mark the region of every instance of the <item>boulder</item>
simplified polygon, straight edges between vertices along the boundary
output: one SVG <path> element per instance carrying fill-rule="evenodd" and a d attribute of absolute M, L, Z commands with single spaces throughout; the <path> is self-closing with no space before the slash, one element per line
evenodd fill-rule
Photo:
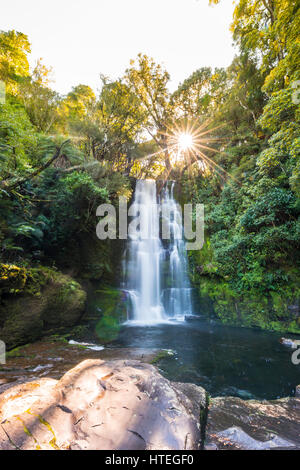
<path fill-rule="evenodd" d="M 0 290 L 0 339 L 5 342 L 7 349 L 11 349 L 24 344 L 35 341 L 47 334 L 53 333 L 76 325 L 80 319 L 85 309 L 86 301 L 86 293 L 78 282 L 66 275 L 48 268 L 28 269 L 25 285 L 23 289 L 10 289 L 10 293 L 2 287 Z"/>
<path fill-rule="evenodd" d="M 287 338 L 282 337 L 280 340 L 280 343 L 284 345 L 293 349 L 297 349 L 299 346 L 299 341 Z"/>
<path fill-rule="evenodd" d="M 0 449 L 58 449 L 87 450 L 92 449 L 101 450 L 141 450 L 145 449 L 190 450 L 199 448 L 201 435 L 199 422 L 200 412 L 206 401 L 205 391 L 194 385 L 173 383 L 162 377 L 154 366 L 132 360 L 128 361 L 120 360 L 109 361 L 97 360 L 85 360 L 69 371 L 58 381 L 51 379 L 43 379 L 10 388 L 0 395 Z"/>
<path fill-rule="evenodd" d="M 272 401 L 243 400 L 236 397 L 218 397 L 211 400 L 209 406 L 206 431 L 205 448 L 210 449 L 214 448 L 224 450 L 257 450 L 280 449 L 300 449 L 300 397 L 290 397 Z"/>

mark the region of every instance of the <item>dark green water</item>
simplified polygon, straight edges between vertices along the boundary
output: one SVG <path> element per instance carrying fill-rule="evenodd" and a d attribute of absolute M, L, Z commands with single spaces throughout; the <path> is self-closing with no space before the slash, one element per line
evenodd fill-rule
<path fill-rule="evenodd" d="M 211 323 L 201 319 L 175 324 L 163 324 L 152 326 L 124 326 L 121 331 L 118 340 L 114 343 L 114 347 L 153 348 L 171 349 L 175 354 L 162 359 L 158 364 L 163 374 L 173 381 L 191 382 L 202 386 L 213 396 L 228 395 L 246 398 L 274 399 L 295 394 L 295 386 L 300 384 L 300 367 L 292 364 L 291 357 L 293 350 L 279 343 L 280 335 L 275 333 L 243 328 L 237 328 Z"/>

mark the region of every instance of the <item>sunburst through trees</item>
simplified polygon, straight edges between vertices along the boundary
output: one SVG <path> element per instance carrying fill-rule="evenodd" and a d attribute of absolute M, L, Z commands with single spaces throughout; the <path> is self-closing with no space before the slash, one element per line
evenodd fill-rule
<path fill-rule="evenodd" d="M 211 127 L 211 122 L 208 120 L 200 124 L 196 119 L 193 123 L 187 122 L 176 123 L 169 127 L 165 134 L 168 149 L 173 169 L 180 169 L 181 173 L 195 169 L 201 173 L 210 172 L 217 172 L 221 177 L 230 176 L 225 169 L 220 166 L 211 155 L 220 152 L 220 142 L 224 141 L 224 138 L 214 134 L 222 125 Z"/>

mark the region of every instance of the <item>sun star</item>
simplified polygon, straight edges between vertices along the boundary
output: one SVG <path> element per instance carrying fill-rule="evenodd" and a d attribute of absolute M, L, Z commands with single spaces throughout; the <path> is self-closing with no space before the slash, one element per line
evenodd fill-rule
<path fill-rule="evenodd" d="M 185 151 L 192 147 L 193 145 L 193 137 L 191 134 L 185 133 L 181 133 L 178 137 L 178 144 L 179 148 L 181 151 Z"/>

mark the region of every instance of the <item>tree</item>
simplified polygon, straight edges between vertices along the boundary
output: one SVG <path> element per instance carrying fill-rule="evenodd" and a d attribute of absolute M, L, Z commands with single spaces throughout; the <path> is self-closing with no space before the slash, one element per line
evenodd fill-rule
<path fill-rule="evenodd" d="M 31 77 L 20 86 L 20 95 L 25 108 L 32 123 L 37 129 L 38 131 L 47 133 L 54 130 L 56 124 L 59 122 L 60 118 L 58 111 L 58 107 L 60 100 L 59 94 L 48 87 L 51 70 L 45 67 L 39 59 L 34 69 Z"/>
<path fill-rule="evenodd" d="M 0 32 L 0 78 L 6 85 L 6 90 L 8 94 L 16 95 L 18 90 L 19 85 L 25 78 L 29 77 L 29 65 L 27 55 L 31 52 L 30 45 L 28 38 L 25 34 L 12 30 L 7 32 L 3 31 Z"/>
<path fill-rule="evenodd" d="M 68 119 L 72 120 L 76 120 L 85 117 L 89 117 L 94 111 L 96 103 L 96 96 L 93 90 L 87 85 L 80 84 L 72 88 L 72 90 L 62 102 L 61 105 L 61 111 L 64 116 Z"/>
<path fill-rule="evenodd" d="M 127 160 L 132 148 L 137 145 L 145 118 L 144 113 L 137 98 L 127 85 L 120 80 L 112 82 L 102 76 L 102 89 L 99 97 L 97 99 L 94 93 L 89 87 L 82 85 L 76 86 L 63 102 L 61 107 L 66 117 L 70 131 L 83 138 L 83 144 L 87 157 L 95 159 L 103 162 L 108 161 L 116 165 L 120 169 L 127 168 Z"/>
<path fill-rule="evenodd" d="M 261 127 L 272 134 L 268 142 L 269 146 L 261 153 L 257 161 L 258 168 L 261 174 L 273 179 L 279 185 L 290 185 L 292 190 L 299 196 L 299 179 L 300 143 L 299 106 L 294 103 L 292 98 L 293 92 L 293 88 L 289 87 L 274 93 L 265 108 L 259 122 Z"/>
<path fill-rule="evenodd" d="M 0 155 L 1 167 L 0 176 L 4 179 L 18 175 L 19 173 L 31 168 L 31 157 L 37 145 L 37 136 L 34 128 L 30 121 L 28 116 L 23 108 L 19 105 L 7 102 L 0 106 Z"/>
<path fill-rule="evenodd" d="M 166 133 L 172 122 L 172 107 L 170 103 L 170 94 L 167 88 L 167 84 L 170 78 L 168 72 L 161 67 L 161 65 L 155 63 L 153 59 L 139 53 L 136 63 L 133 59 L 130 64 L 131 66 L 126 72 L 125 79 L 133 93 L 136 94 L 147 117 L 146 129 L 151 136 L 164 153 L 165 157 L 165 162 L 167 170 L 171 170 L 170 156 L 167 147 L 167 137 Z"/>
<path fill-rule="evenodd" d="M 228 85 L 220 107 L 221 113 L 221 119 L 233 122 L 236 130 L 245 122 L 255 131 L 256 122 L 260 115 L 266 102 L 266 94 L 261 91 L 264 81 L 264 79 L 259 70 L 255 58 L 245 53 L 235 57 L 232 63 L 227 70 L 227 77 Z"/>
<path fill-rule="evenodd" d="M 251 52 L 257 55 L 261 63 L 261 72 L 266 75 L 264 89 L 268 92 L 277 91 L 290 83 L 292 78 L 297 79 L 300 73 L 299 69 L 300 59 L 299 49 L 300 47 L 299 32 L 300 26 L 300 12 L 298 0 L 240 0 L 234 11 L 234 17 L 232 25 L 233 36 L 235 40 L 239 45 L 242 51 L 247 52 Z"/>
<path fill-rule="evenodd" d="M 216 108 L 220 106 L 225 96 L 225 92 L 227 85 L 227 77 L 225 69 L 215 69 L 214 71 L 209 67 L 204 67 L 194 72 L 191 76 L 184 81 L 172 95 L 172 101 L 174 109 L 179 116 L 182 115 L 190 119 L 200 118 L 201 116 L 207 118 L 215 112 Z"/>
<path fill-rule="evenodd" d="M 99 152 L 100 158 L 114 158 L 114 155 L 118 158 L 127 153 L 130 148 L 139 142 L 143 126 L 145 122 L 145 114 L 136 95 L 131 91 L 127 84 L 122 82 L 122 80 L 118 80 L 113 82 L 104 81 L 99 101 L 99 106 L 101 117 L 101 126 L 104 137 L 103 143 L 99 147 Z"/>

